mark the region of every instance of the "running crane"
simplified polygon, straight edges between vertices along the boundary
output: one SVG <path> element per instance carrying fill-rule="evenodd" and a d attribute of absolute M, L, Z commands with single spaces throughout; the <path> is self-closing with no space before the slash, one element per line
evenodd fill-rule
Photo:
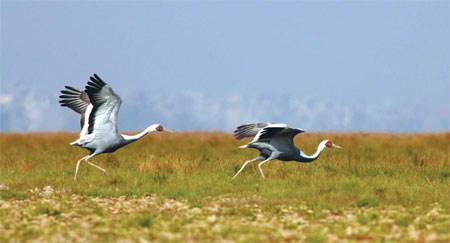
<path fill-rule="evenodd" d="M 316 153 L 310 156 L 305 154 L 298 148 L 294 146 L 293 138 L 298 134 L 304 132 L 303 130 L 289 127 L 285 124 L 257 123 L 259 124 L 248 124 L 239 126 L 234 132 L 235 137 L 239 140 L 248 137 L 254 137 L 254 139 L 249 143 L 238 148 L 254 148 L 260 150 L 260 155 L 256 158 L 251 160 L 245 161 L 242 167 L 235 175 L 233 179 L 244 169 L 246 165 L 254 161 L 262 161 L 258 165 L 260 171 L 263 178 L 265 177 L 261 167 L 265 163 L 271 160 L 277 159 L 283 161 L 294 161 L 306 163 L 311 162 L 317 159 L 324 148 L 343 148 L 327 140 L 323 140 L 318 146 Z"/>
<path fill-rule="evenodd" d="M 90 151 L 90 154 L 78 160 L 75 173 L 74 180 L 76 179 L 80 163 L 84 161 L 93 166 L 99 169 L 106 175 L 106 170 L 92 163 L 87 159 L 102 153 L 111 153 L 128 144 L 138 140 L 150 132 L 173 132 L 164 128 L 159 124 L 155 124 L 148 127 L 141 133 L 131 136 L 118 133 L 117 122 L 119 109 L 122 102 L 120 97 L 115 93 L 111 87 L 107 84 L 98 76 L 94 73 L 94 77 L 90 77 L 84 92 L 69 86 L 65 86 L 66 90 L 61 90 L 60 102 L 62 106 L 66 106 L 70 108 L 81 115 L 81 131 L 79 139 L 69 144 L 84 148 Z"/>

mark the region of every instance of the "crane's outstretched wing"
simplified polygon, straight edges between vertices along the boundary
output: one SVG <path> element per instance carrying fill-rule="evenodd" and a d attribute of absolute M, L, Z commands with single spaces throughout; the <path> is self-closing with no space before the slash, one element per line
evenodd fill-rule
<path fill-rule="evenodd" d="M 286 124 L 268 124 L 268 125 L 259 131 L 256 135 L 252 142 L 257 141 L 259 141 L 272 138 L 278 136 L 279 133 L 288 128 Z"/>
<path fill-rule="evenodd" d="M 257 134 L 252 142 L 263 141 L 272 141 L 276 140 L 279 145 L 283 144 L 287 147 L 294 147 L 294 145 L 293 138 L 298 134 L 304 132 L 302 129 L 292 128 L 286 126 L 288 125 L 284 124 L 273 124 L 264 128 Z"/>
<path fill-rule="evenodd" d="M 287 137 L 291 139 L 292 139 L 298 134 L 304 132 L 304 130 L 297 128 L 293 128 L 287 127 L 279 132 L 276 136 L 283 137 Z"/>
<path fill-rule="evenodd" d="M 93 106 L 92 110 L 89 115 L 88 124 L 88 135 L 94 132 L 103 133 L 110 133 L 112 132 L 117 133 L 117 121 L 118 113 L 120 106 L 122 102 L 119 96 L 113 91 L 111 87 L 104 82 L 101 78 L 94 74 L 94 77 L 90 77 L 88 84 L 85 89 L 85 93 L 86 92 Z"/>
<path fill-rule="evenodd" d="M 256 135 L 261 130 L 265 127 L 269 125 L 271 123 L 258 123 L 256 124 L 247 124 L 239 126 L 234 132 L 234 137 L 235 135 L 236 139 L 240 140 L 246 137 L 252 137 Z"/>
<path fill-rule="evenodd" d="M 81 128 L 83 128 L 85 117 L 85 113 L 87 108 L 90 103 L 90 99 L 85 91 L 81 91 L 72 87 L 68 86 L 65 86 L 66 90 L 62 90 L 61 93 L 64 94 L 59 96 L 60 100 L 61 106 L 66 106 L 78 113 L 81 114 L 81 118 L 80 125 L 81 123 Z"/>
<path fill-rule="evenodd" d="M 250 124 L 239 126 L 234 132 L 234 134 L 237 139 L 241 139 L 245 137 L 250 137 L 255 136 L 252 142 L 270 139 L 276 137 L 285 137 L 291 140 L 298 134 L 304 132 L 304 130 L 295 128 L 291 128 L 284 124 L 259 123 L 257 124 Z"/>

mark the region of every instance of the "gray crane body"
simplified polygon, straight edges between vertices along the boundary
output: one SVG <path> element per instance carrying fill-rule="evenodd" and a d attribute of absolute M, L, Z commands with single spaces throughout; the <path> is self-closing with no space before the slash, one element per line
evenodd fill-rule
<path fill-rule="evenodd" d="M 79 146 L 88 150 L 93 154 L 110 153 L 114 152 L 125 145 L 129 143 L 130 143 L 130 141 L 126 141 L 120 134 L 106 133 L 100 136 L 96 136 L 96 138 L 92 141 L 86 143 L 78 144 L 73 144 L 71 145 Z"/>
<path fill-rule="evenodd" d="M 316 160 L 307 155 L 302 151 L 298 148 L 293 146 L 287 146 L 287 144 L 280 139 L 271 139 L 273 140 L 261 141 L 255 142 L 247 144 L 247 148 L 253 148 L 259 150 L 261 159 L 257 160 L 263 160 L 267 159 L 273 155 L 277 160 L 286 161 L 292 161 L 306 163 Z"/>

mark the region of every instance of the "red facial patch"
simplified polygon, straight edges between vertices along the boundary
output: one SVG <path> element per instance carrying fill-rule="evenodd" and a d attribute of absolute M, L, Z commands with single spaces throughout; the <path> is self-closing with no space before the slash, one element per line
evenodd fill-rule
<path fill-rule="evenodd" d="M 331 141 L 327 141 L 326 146 L 328 147 L 332 147 L 332 142 Z"/>
<path fill-rule="evenodd" d="M 162 131 L 163 129 L 163 128 L 160 124 L 157 128 L 156 126 L 156 130 L 158 131 Z"/>

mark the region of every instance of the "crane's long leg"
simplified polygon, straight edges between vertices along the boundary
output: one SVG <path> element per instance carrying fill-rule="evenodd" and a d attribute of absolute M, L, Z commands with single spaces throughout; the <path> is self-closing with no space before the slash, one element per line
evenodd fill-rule
<path fill-rule="evenodd" d="M 238 174 L 244 169 L 247 164 L 252 162 L 257 160 L 255 159 L 257 158 L 250 160 L 244 162 L 244 163 L 240 170 L 236 173 L 232 179 L 235 179 Z"/>
<path fill-rule="evenodd" d="M 87 161 L 87 158 L 85 161 L 89 164 L 99 169 L 106 175 L 107 174 L 105 169 L 102 168 L 96 165 L 91 162 Z"/>
<path fill-rule="evenodd" d="M 95 156 L 95 154 L 92 154 L 88 155 L 84 157 L 77 162 L 76 170 L 75 174 L 74 179 L 76 182 L 77 173 L 79 168 L 80 162 L 84 160 L 85 161 L 89 164 L 101 170 L 105 175 L 107 174 L 105 169 L 102 168 L 96 165 L 89 161 L 87 160 L 90 158 L 94 156 Z"/>
<path fill-rule="evenodd" d="M 250 163 L 255 161 L 264 159 L 264 158 L 260 156 L 256 158 L 251 160 L 245 161 L 243 165 L 240 170 L 236 173 L 232 179 L 236 179 L 234 178 L 244 169 L 246 165 Z"/>
<path fill-rule="evenodd" d="M 265 163 L 276 158 L 277 157 L 276 154 L 272 153 L 272 155 L 270 157 L 258 164 L 259 169 L 261 174 L 263 178 L 265 178 L 264 174 L 262 170 L 261 166 Z"/>
<path fill-rule="evenodd" d="M 76 180 L 77 174 L 79 167 L 79 166 L 81 162 L 82 161 L 92 156 L 90 155 L 88 155 L 84 157 L 77 161 L 76 170 L 74 178 L 75 182 Z"/>

